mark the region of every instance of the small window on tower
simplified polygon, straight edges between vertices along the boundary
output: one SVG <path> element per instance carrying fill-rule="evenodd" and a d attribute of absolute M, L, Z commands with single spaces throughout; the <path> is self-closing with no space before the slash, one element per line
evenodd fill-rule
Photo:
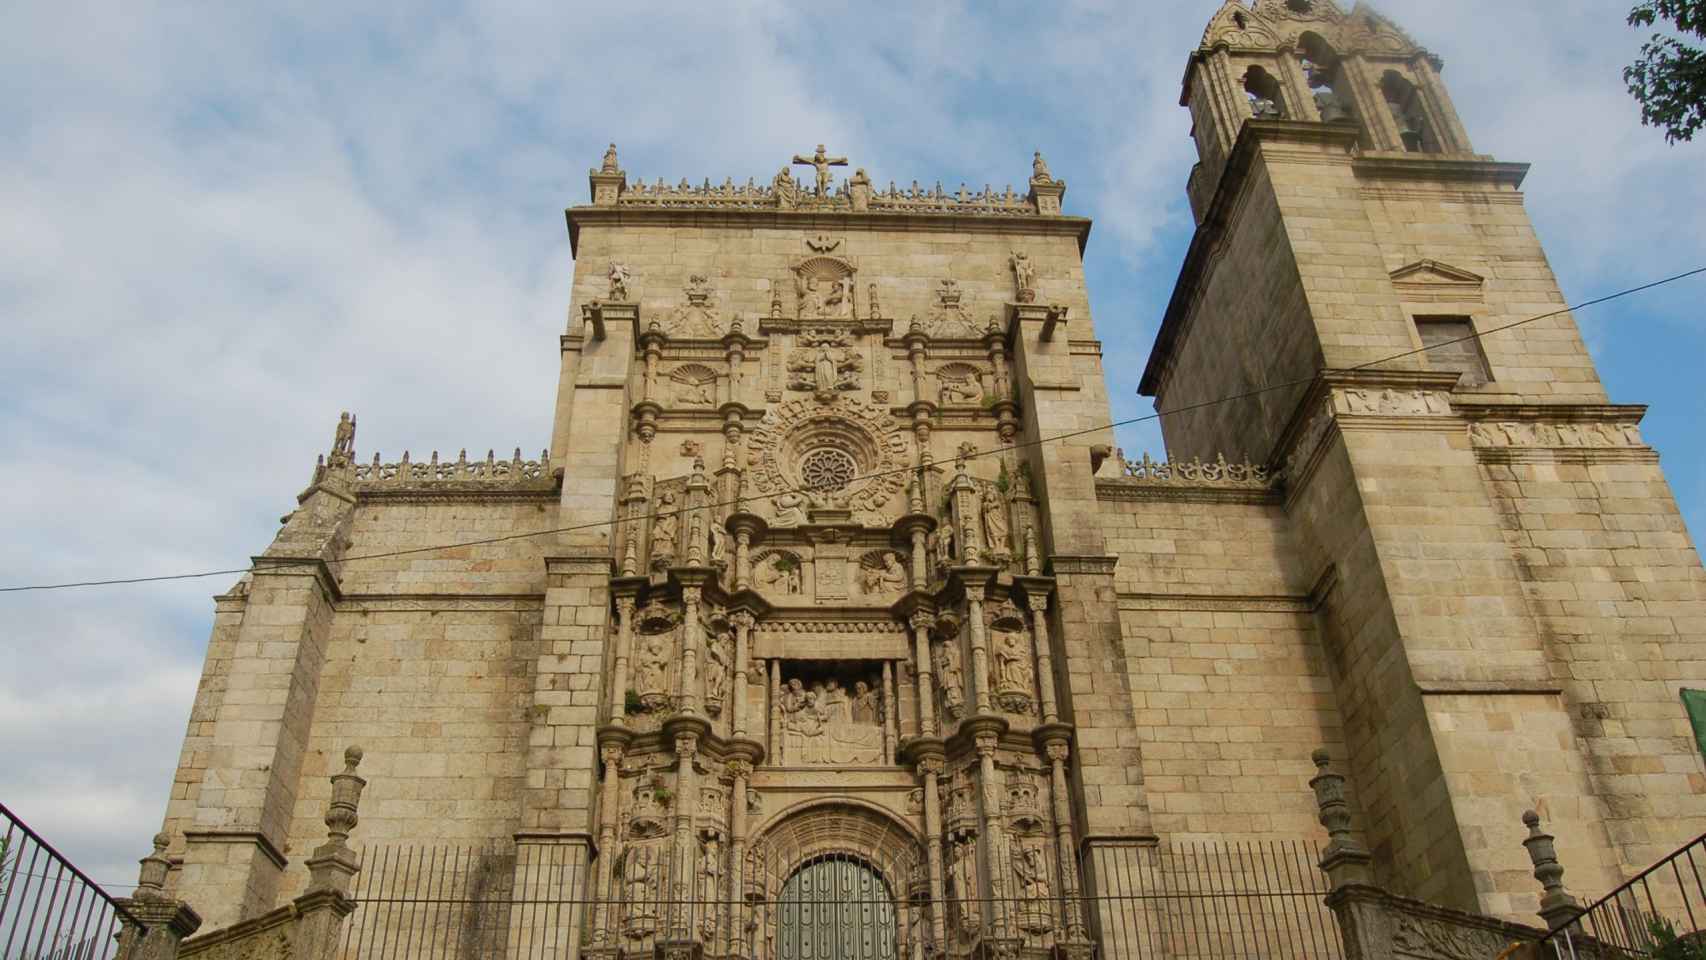
<path fill-rule="evenodd" d="M 1462 374 L 1458 386 L 1471 387 L 1484 385 L 1492 380 L 1490 369 L 1471 320 L 1466 317 L 1416 317 L 1415 322 L 1431 368 L 1440 371 L 1456 371 Z"/>

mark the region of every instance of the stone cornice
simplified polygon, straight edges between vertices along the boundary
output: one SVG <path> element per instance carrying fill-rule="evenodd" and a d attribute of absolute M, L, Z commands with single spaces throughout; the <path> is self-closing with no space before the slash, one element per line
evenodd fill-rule
<path fill-rule="evenodd" d="M 690 208 L 590 205 L 571 207 L 565 211 L 573 255 L 578 255 L 578 234 L 583 226 L 627 227 L 638 226 L 708 226 L 794 228 L 843 231 L 860 229 L 890 232 L 940 232 L 1022 235 L 1062 235 L 1074 237 L 1082 254 L 1093 223 L 1089 218 L 1070 216 L 1030 216 L 996 217 L 968 214 L 944 214 L 762 209 L 758 208 Z"/>
<path fill-rule="evenodd" d="M 1279 504 L 1282 498 L 1277 488 L 1247 488 L 1189 484 L 1158 485 L 1127 478 L 1096 479 L 1095 488 L 1098 500 L 1186 503 L 1228 503 L 1258 505 Z"/>

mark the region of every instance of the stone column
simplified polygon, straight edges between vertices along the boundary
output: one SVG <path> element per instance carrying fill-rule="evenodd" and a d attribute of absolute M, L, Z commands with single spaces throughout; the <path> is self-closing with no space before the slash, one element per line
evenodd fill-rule
<path fill-rule="evenodd" d="M 771 765 L 780 765 L 784 760 L 780 689 L 781 685 L 780 674 L 780 659 L 771 659 L 769 663 L 769 703 L 770 733 L 768 748 L 769 755 L 774 758 Z"/>
<path fill-rule="evenodd" d="M 1433 126 L 1433 132 L 1444 153 L 1473 153 L 1470 140 L 1432 61 L 1429 54 L 1421 53 L 1414 57 L 1410 64 L 1427 111 L 1429 121 Z"/>
<path fill-rule="evenodd" d="M 1033 636 L 1042 721 L 1045 725 L 1059 722 L 1050 640 L 1047 621 L 1048 595 L 1044 594 L 1027 594 L 1027 603 L 1032 613 Z"/>
<path fill-rule="evenodd" d="M 1045 752 L 1051 766 L 1051 803 L 1056 835 L 1056 852 L 1063 909 L 1062 921 L 1069 941 L 1086 941 L 1088 936 L 1083 905 L 1079 899 L 1079 867 L 1073 840 L 1066 766 L 1070 749 L 1067 741 L 1057 740 L 1046 744 Z"/>
<path fill-rule="evenodd" d="M 884 660 L 882 664 L 882 707 L 883 739 L 883 761 L 886 765 L 895 763 L 895 748 L 898 724 L 898 717 L 892 661 Z"/>
<path fill-rule="evenodd" d="M 611 869 L 621 856 L 617 832 L 620 810 L 620 763 L 625 750 L 619 743 L 605 743 L 600 746 L 600 758 L 603 771 L 603 782 L 601 786 L 599 832 L 599 854 L 596 861 L 593 887 L 587 897 L 591 904 L 590 915 L 591 939 L 594 944 L 602 945 L 608 942 L 617 920 L 612 913 L 615 901 Z"/>
<path fill-rule="evenodd" d="M 748 719 L 747 710 L 749 655 L 749 636 L 754 623 L 753 615 L 745 611 L 737 611 L 729 617 L 735 631 L 735 642 L 733 672 L 733 688 L 731 700 L 731 734 L 733 738 L 740 739 L 746 736 Z"/>
<path fill-rule="evenodd" d="M 978 732 L 973 739 L 979 760 L 979 801 L 983 840 L 983 866 L 988 890 L 997 914 L 993 926 L 995 936 L 1008 936 L 1008 915 L 1013 905 L 1006 901 L 1006 873 L 1005 838 L 1001 820 L 1001 791 L 994 758 L 1000 737 L 992 732 Z"/>
<path fill-rule="evenodd" d="M 696 586 L 689 586 L 682 589 L 684 606 L 683 645 L 677 692 L 681 714 L 698 715 L 701 711 L 697 668 L 703 640 L 699 609 L 702 590 Z"/>
<path fill-rule="evenodd" d="M 692 913 L 688 902 L 693 899 L 696 860 L 695 839 L 693 833 L 693 815 L 697 805 L 697 776 L 694 767 L 698 743 L 698 735 L 685 733 L 675 736 L 674 747 L 678 765 L 674 803 L 674 849 L 671 876 L 671 900 L 668 928 L 670 940 L 686 940 L 692 938 Z"/>
<path fill-rule="evenodd" d="M 973 704 L 976 714 L 992 713 L 986 632 L 983 613 L 982 586 L 981 580 L 974 591 L 969 585 L 967 591 L 968 615 L 968 625 L 970 629 L 972 667 L 971 671 Z"/>
<path fill-rule="evenodd" d="M 641 573 L 640 551 L 640 539 L 643 535 L 647 515 L 645 486 L 640 476 L 636 474 L 629 479 L 624 498 L 626 521 L 623 526 L 624 539 L 621 565 L 623 576 L 632 577 Z"/>
<path fill-rule="evenodd" d="M 933 938 L 936 944 L 945 944 L 945 893 L 942 854 L 942 821 L 940 803 L 940 780 L 945 768 L 943 759 L 938 756 L 921 759 L 918 764 L 918 774 L 922 784 L 926 845 L 926 858 L 932 908 L 932 922 Z"/>
<path fill-rule="evenodd" d="M 612 723 L 619 725 L 625 723 L 627 679 L 633 632 L 633 620 L 636 600 L 631 596 L 618 596 L 616 600 L 618 623 L 618 629 L 616 633 L 611 686 L 609 715 Z"/>
<path fill-rule="evenodd" d="M 747 832 L 748 785 L 752 767 L 746 759 L 730 759 L 725 766 L 732 779 L 730 794 L 730 841 L 729 890 L 728 903 L 712 908 L 725 910 L 729 913 L 728 933 L 739 946 L 736 951 L 739 956 L 748 957 L 753 956 L 750 945 L 743 944 L 745 924 L 736 905 L 743 901 Z"/>
<path fill-rule="evenodd" d="M 914 653 L 918 684 L 919 734 L 925 737 L 937 736 L 936 712 L 934 701 L 933 678 L 933 665 L 930 653 L 929 632 L 935 623 L 934 615 L 925 611 L 913 612 L 908 622 L 914 633 Z"/>

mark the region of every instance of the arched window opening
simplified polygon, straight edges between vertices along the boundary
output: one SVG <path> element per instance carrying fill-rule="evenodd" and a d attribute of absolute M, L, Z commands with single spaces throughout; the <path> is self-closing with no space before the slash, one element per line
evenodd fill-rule
<path fill-rule="evenodd" d="M 876 870 L 858 859 L 834 855 L 811 860 L 797 868 L 784 884 L 778 901 L 777 960 L 897 960 L 896 909 L 888 884 Z"/>
<path fill-rule="evenodd" d="M 1249 99 L 1252 115 L 1257 119 L 1280 119 L 1285 117 L 1286 113 L 1279 82 L 1261 66 L 1251 66 L 1245 75 L 1243 85 Z"/>
<path fill-rule="evenodd" d="M 1382 94 L 1397 127 L 1404 149 L 1410 152 L 1439 152 L 1438 144 L 1427 127 L 1418 92 L 1414 85 L 1395 71 L 1386 71 L 1381 82 Z"/>
<path fill-rule="evenodd" d="M 1300 38 L 1303 71 L 1310 87 L 1316 107 L 1323 121 L 1328 122 L 1355 120 L 1349 98 L 1341 94 L 1338 88 L 1341 73 L 1338 55 L 1324 39 L 1317 34 L 1310 32 Z"/>

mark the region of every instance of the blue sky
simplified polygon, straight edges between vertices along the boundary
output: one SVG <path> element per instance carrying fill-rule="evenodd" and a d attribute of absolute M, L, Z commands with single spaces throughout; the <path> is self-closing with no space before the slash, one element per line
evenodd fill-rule
<path fill-rule="evenodd" d="M 13 8 L 0 47 L 0 325 L 9 348 L 0 357 L 0 493 L 4 584 L 235 567 L 267 544 L 344 407 L 359 411 L 362 454 L 545 447 L 572 268 L 561 209 L 586 200 L 586 171 L 614 139 L 629 173 L 650 179 L 763 178 L 794 153 L 822 141 L 886 181 L 1019 185 L 1037 148 L 1068 183 L 1067 211 L 1096 219 L 1086 261 L 1096 326 L 1105 343 L 1116 418 L 1149 411 L 1135 385 L 1190 235 L 1182 183 L 1194 158 L 1177 92 L 1185 60 L 1217 2 L 914 5 L 398 4 L 189 5 L 135 0 L 88 9 L 41 1 Z M 1446 60 L 1444 76 L 1478 151 L 1535 165 L 1526 186 L 1529 207 L 1569 300 L 1578 301 L 1706 263 L 1706 143 L 1672 147 L 1640 124 L 1617 74 L 1639 45 L 1618 4 L 1573 0 L 1392 2 L 1382 7 Z M 0 597 L 8 664 L 0 680 L 0 796 L 100 879 L 128 884 L 160 821 L 221 580 Z M 1578 317 L 1613 400 L 1653 404 L 1644 428 L 1695 531 L 1706 521 L 1706 403 L 1696 383 L 1706 347 L 1705 278 L 1581 313 Z M 1126 450 L 1161 452 L 1157 431 L 1140 427 L 1121 435 Z"/>

